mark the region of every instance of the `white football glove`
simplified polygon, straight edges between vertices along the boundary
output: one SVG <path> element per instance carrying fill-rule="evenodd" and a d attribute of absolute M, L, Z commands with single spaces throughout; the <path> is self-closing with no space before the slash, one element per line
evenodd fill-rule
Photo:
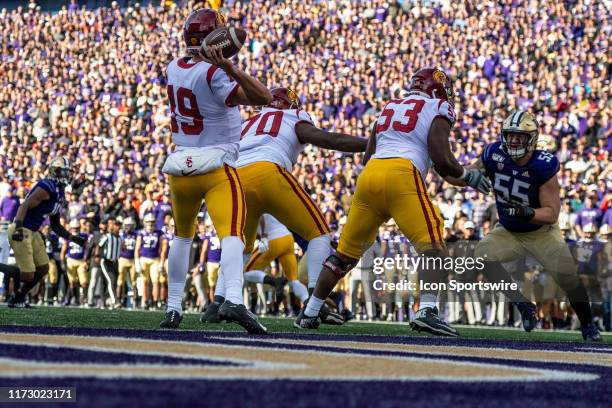
<path fill-rule="evenodd" d="M 258 250 L 260 253 L 264 253 L 268 251 L 269 249 L 269 243 L 267 238 L 261 238 L 258 244 Z"/>
<path fill-rule="evenodd" d="M 491 182 L 484 172 L 478 169 L 470 169 L 464 168 L 463 175 L 459 178 L 462 180 L 469 186 L 475 189 L 484 194 L 488 194 L 490 191 L 492 186 Z"/>

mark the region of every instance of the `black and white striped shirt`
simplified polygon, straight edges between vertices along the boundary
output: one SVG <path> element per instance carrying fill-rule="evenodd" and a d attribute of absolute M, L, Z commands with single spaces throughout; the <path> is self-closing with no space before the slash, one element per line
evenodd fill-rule
<path fill-rule="evenodd" d="M 119 257 L 122 243 L 122 239 L 119 235 L 115 235 L 110 233 L 105 233 L 98 244 L 101 249 L 101 255 L 103 259 L 107 260 L 116 261 Z"/>

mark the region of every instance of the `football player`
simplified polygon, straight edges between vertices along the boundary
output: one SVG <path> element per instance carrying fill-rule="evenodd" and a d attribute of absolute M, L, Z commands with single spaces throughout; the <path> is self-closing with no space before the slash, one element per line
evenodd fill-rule
<path fill-rule="evenodd" d="M 141 274 L 144 284 L 142 300 L 142 307 L 147 309 L 153 304 L 156 308 L 159 297 L 160 263 L 162 232 L 155 228 L 156 220 L 153 213 L 149 213 L 144 216 L 143 220 L 144 228 L 138 232 L 135 249 L 135 266 L 138 274 Z M 153 292 L 153 301 L 151 305 L 151 289 L 148 284 L 151 284 Z"/>
<path fill-rule="evenodd" d="M 207 227 L 205 218 L 203 212 L 199 212 L 197 218 L 197 231 L 192 244 L 192 257 L 193 257 L 191 273 L 192 282 L 196 289 L 198 300 L 197 298 L 196 304 L 200 312 L 204 311 L 205 306 L 208 302 L 209 296 L 205 291 L 209 290 L 208 285 L 205 285 L 204 281 L 206 270 L 206 257 L 204 253 L 204 245 L 207 238 Z M 210 293 L 210 300 L 214 294 Z M 218 259 L 217 261 L 217 268 L 218 266 Z"/>
<path fill-rule="evenodd" d="M 604 256 L 605 242 L 595 237 L 598 231 L 596 225 L 591 223 L 584 226 L 582 230 L 583 238 L 577 241 L 575 250 L 578 266 L 578 272 L 581 280 L 587 291 L 592 302 L 592 309 L 595 322 L 601 322 L 602 318 L 602 289 L 600 283 L 600 279 L 603 275 L 604 267 Z M 601 330 L 603 325 L 598 325 Z"/>
<path fill-rule="evenodd" d="M 290 172 L 306 142 L 322 148 L 351 152 L 360 152 L 365 150 L 367 139 L 337 133 L 326 132 L 316 127 L 308 113 L 302 110 L 298 95 L 289 88 L 276 88 L 271 90 L 274 99 L 256 115 L 243 123 L 240 145 L 240 156 L 237 163 L 238 171 L 246 199 L 245 245 L 246 257 L 250 256 L 256 236 L 259 219 L 265 213 L 271 214 L 292 231 L 308 241 L 308 288 L 313 291 L 321 265 L 330 252 L 330 230 L 321 211 Z M 217 300 L 205 313 L 214 314 L 219 302 Z M 328 310 L 324 309 L 325 316 L 328 317 Z"/>
<path fill-rule="evenodd" d="M 281 277 L 274 278 L 266 274 L 263 270 L 273 261 L 277 259 L 290 286 L 296 296 L 303 302 L 307 301 L 308 295 L 307 288 L 298 280 L 297 267 L 297 259 L 294 252 L 294 247 L 295 243 L 292 234 L 286 227 L 270 214 L 265 214 L 261 217 L 258 230 L 260 238 L 258 246 L 254 249 L 248 262 L 245 267 L 245 280 L 254 283 L 264 283 L 275 287 L 276 291 L 276 299 L 277 305 L 282 301 L 285 282 L 285 278 Z"/>
<path fill-rule="evenodd" d="M 51 228 L 59 237 L 83 247 L 86 243 L 85 239 L 79 235 L 72 234 L 63 227 L 60 221 L 60 211 L 65 201 L 64 188 L 71 182 L 72 172 L 68 159 L 61 157 L 51 161 L 47 170 L 47 177 L 36 183 L 19 207 L 16 215 L 8 231 L 10 245 L 13 250 L 17 266 L 0 265 L 3 271 L 10 274 L 15 283 L 15 287 L 19 288 L 20 276 L 24 281 L 23 286 L 8 299 L 8 307 L 29 307 L 25 302 L 26 294 L 40 281 L 44 278 L 49 269 L 49 260 L 42 237 L 39 230 L 44 220 L 49 217 Z"/>
<path fill-rule="evenodd" d="M 205 222 L 206 230 L 200 261 L 206 273 L 206 277 L 209 290 L 208 300 L 214 299 L 219 273 L 219 264 L 221 257 L 221 248 L 219 238 L 209 218 L 206 218 Z M 218 314 L 209 317 L 204 313 L 203 313 L 200 320 L 204 323 L 219 323 Z"/>
<path fill-rule="evenodd" d="M 566 294 L 581 323 L 583 338 L 588 341 L 600 341 L 601 337 L 593 321 L 588 295 L 576 272 L 576 264 L 557 224 L 560 208 L 560 187 L 556 175 L 560 167 L 559 162 L 553 154 L 536 149 L 539 125 L 532 113 L 518 110 L 511 113 L 503 122 L 500 141 L 487 145 L 481 156 L 473 166 L 477 169 L 484 169 L 488 177 L 493 180 L 499 223 L 477 246 L 474 256 L 485 259 L 484 274 L 491 280 L 511 282 L 511 278 L 501 263 L 512 261 L 528 254 L 532 255 L 554 279 Z M 531 331 L 537 323 L 534 305 L 514 290 L 508 297 L 515 302 L 521 313 L 524 330 Z"/>
<path fill-rule="evenodd" d="M 168 226 L 163 233 L 162 238 L 162 243 L 160 261 L 159 286 L 160 286 L 160 297 L 158 303 L 164 305 L 167 300 L 167 275 L 168 261 L 167 256 L 175 237 L 175 224 L 173 219 L 170 219 Z"/>
<path fill-rule="evenodd" d="M 134 259 L 136 242 L 137 236 L 135 232 L 135 222 L 133 218 L 127 217 L 122 222 L 122 229 L 120 232 L 120 236 L 122 244 L 119 260 L 119 270 L 117 282 L 117 298 L 121 304 L 123 303 L 126 278 L 127 280 L 129 278 L 132 291 L 132 305 L 134 305 L 137 298 L 137 277 Z"/>
<path fill-rule="evenodd" d="M 89 275 L 86 261 L 85 260 L 85 248 L 73 242 L 64 240 L 60 254 L 60 259 L 64 262 L 63 267 L 67 274 L 69 287 L 66 296 L 65 305 L 70 305 L 73 297 L 78 304 L 84 305 L 86 302 L 87 292 L 89 281 Z M 81 232 L 81 227 L 78 220 L 74 219 L 69 223 L 69 231 L 74 236 L 81 236 L 86 242 L 88 239 L 88 235 Z M 79 295 L 79 285 L 81 290 Z"/>
<path fill-rule="evenodd" d="M 439 211 L 428 196 L 424 180 L 431 166 L 443 177 L 456 184 L 468 185 L 484 193 L 489 193 L 490 183 L 479 170 L 466 168 L 459 164 L 450 150 L 449 138 L 451 129 L 455 121 L 452 85 L 448 77 L 441 69 L 427 68 L 417 71 L 411 78 L 408 93 L 404 98 L 389 101 L 379 116 L 371 135 L 365 157 L 366 164 L 358 179 L 355 193 L 346 224 L 341 235 L 336 253 L 327 258 L 313 294 L 309 300 L 307 307 L 300 312 L 294 324 L 298 328 L 318 328 L 320 321 L 319 315 L 321 306 L 338 281 L 354 267 L 362 255 L 373 243 L 380 225 L 392 217 L 402 232 L 424 257 L 429 268 L 421 268 L 421 280 L 428 282 L 440 282 L 443 272 L 435 258 L 441 258 L 445 253 L 442 229 L 443 221 Z M 441 319 L 436 306 L 437 290 L 424 288 L 421 292 L 419 309 L 411 323 L 411 328 L 439 335 L 457 336 L 457 331 Z M 432 263 L 426 258 L 434 258 Z"/>
<path fill-rule="evenodd" d="M 49 306 L 57 304 L 57 297 L 59 282 L 59 274 L 58 263 L 60 259 L 60 245 L 58 236 L 50 230 L 50 224 L 44 224 L 41 229 L 41 233 L 44 239 L 46 252 L 49 259 L 49 265 L 46 299 Z"/>
<path fill-rule="evenodd" d="M 241 118 L 238 105 L 266 105 L 273 100 L 269 90 L 222 55 L 221 49 L 211 46 L 205 56 L 201 54 L 203 40 L 214 30 L 226 24 L 223 15 L 211 9 L 198 9 L 190 14 L 185 23 L 183 36 L 187 47 L 187 55 L 173 59 L 167 67 L 167 91 L 170 108 L 172 139 L 177 148 L 168 157 L 162 171 L 169 175 L 172 209 L 176 227 L 176 237 L 169 253 L 169 301 L 165 319 L 171 326 L 178 327 L 182 314 L 181 300 L 189 264 L 189 254 L 195 231 L 195 221 L 204 197 L 211 218 L 221 241 L 220 280 L 223 285 L 225 303 L 219 308 L 219 313 L 225 320 L 238 323 L 251 333 L 262 334 L 268 332 L 243 305 L 243 229 L 246 211 L 241 181 L 234 167 L 238 154 Z"/>

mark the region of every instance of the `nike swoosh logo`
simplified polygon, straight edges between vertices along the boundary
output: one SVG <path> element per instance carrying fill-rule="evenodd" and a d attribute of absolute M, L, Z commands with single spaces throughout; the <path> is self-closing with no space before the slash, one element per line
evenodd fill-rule
<path fill-rule="evenodd" d="M 187 172 L 186 172 L 183 170 L 181 170 L 182 175 L 184 176 L 188 176 L 192 174 L 197 170 L 195 168 L 194 170 Z"/>

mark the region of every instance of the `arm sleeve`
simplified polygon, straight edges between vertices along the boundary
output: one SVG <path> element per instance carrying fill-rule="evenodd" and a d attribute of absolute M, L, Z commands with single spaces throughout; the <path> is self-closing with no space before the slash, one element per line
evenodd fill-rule
<path fill-rule="evenodd" d="M 216 69 L 212 76 L 210 85 L 212 93 L 215 99 L 219 104 L 229 106 L 234 106 L 228 104 L 229 97 L 236 93 L 239 87 L 238 83 L 230 79 L 230 78 L 224 71 L 220 69 Z"/>

